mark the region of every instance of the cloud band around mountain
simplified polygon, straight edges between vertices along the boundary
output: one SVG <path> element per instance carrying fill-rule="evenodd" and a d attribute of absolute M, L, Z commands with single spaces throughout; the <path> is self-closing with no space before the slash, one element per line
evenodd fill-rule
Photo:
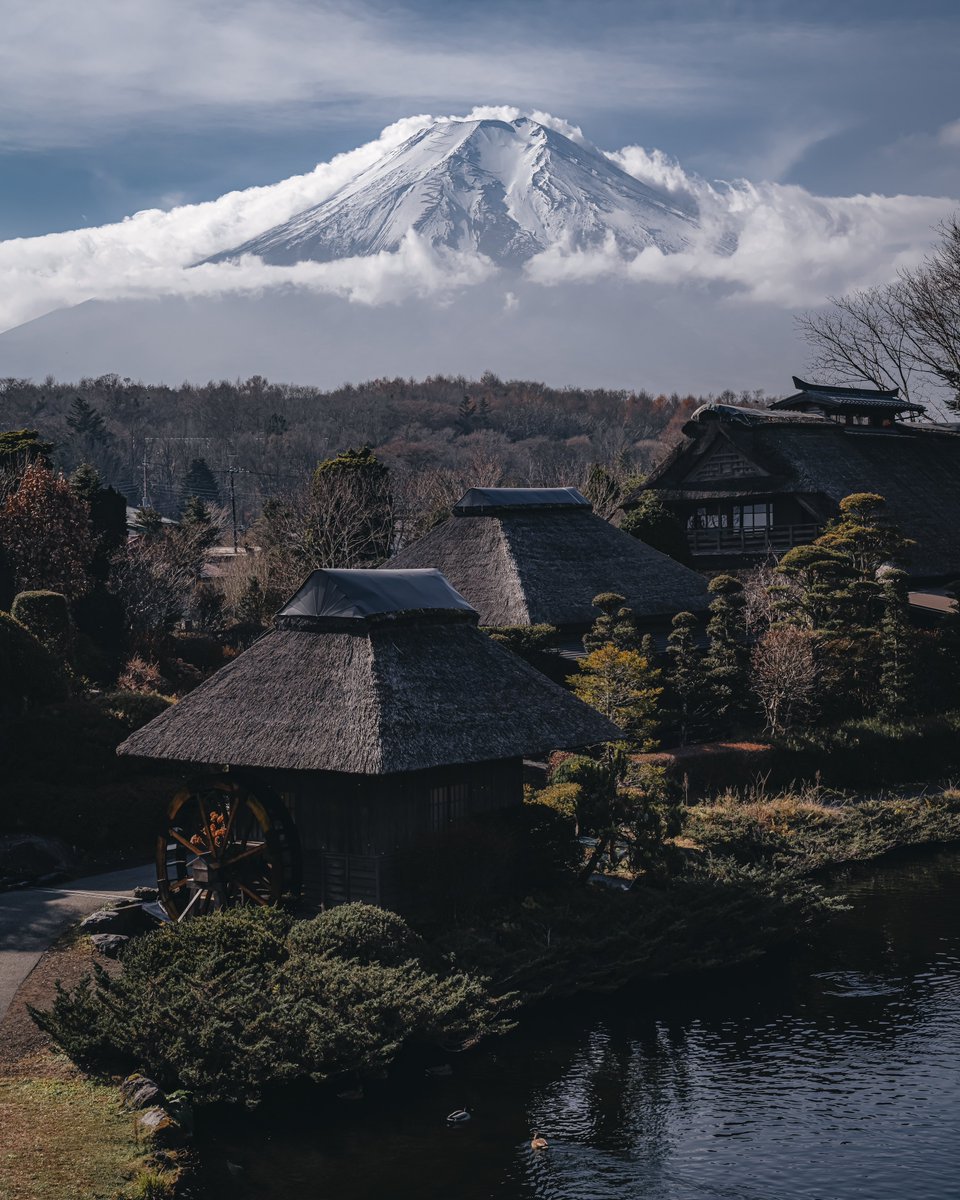
<path fill-rule="evenodd" d="M 370 305 L 399 302 L 409 295 L 446 301 L 459 290 L 496 278 L 498 268 L 478 255 L 434 248 L 412 234 L 395 253 L 274 267 L 252 258 L 197 267 L 192 264 L 245 241 L 330 196 L 353 177 L 437 118 L 415 115 L 387 127 L 377 140 L 275 185 L 234 192 L 203 204 L 140 212 L 117 224 L 0 243 L 0 328 L 7 329 L 55 309 L 91 299 L 234 295 L 294 287 Z M 684 251 L 667 255 L 654 248 L 624 256 L 612 240 L 592 250 L 555 245 L 530 260 L 523 269 L 527 284 L 556 287 L 570 281 L 604 280 L 708 289 L 733 300 L 791 308 L 815 306 L 832 294 L 888 281 L 902 267 L 916 263 L 930 247 L 936 224 L 958 206 L 952 198 L 919 196 L 818 197 L 799 187 L 770 183 L 710 183 L 690 174 L 661 152 L 631 145 L 606 156 L 643 183 L 693 198 L 700 210 L 701 231 Z M 585 141 L 579 128 L 546 113 L 526 114 L 576 141 Z M 466 119 L 490 117 L 510 121 L 522 114 L 510 107 L 488 107 L 472 111 Z"/>

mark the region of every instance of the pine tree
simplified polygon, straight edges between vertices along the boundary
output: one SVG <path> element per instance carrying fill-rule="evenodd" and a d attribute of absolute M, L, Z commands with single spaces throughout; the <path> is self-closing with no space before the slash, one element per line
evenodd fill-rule
<path fill-rule="evenodd" d="M 620 520 L 619 527 L 633 537 L 681 562 L 689 561 L 689 548 L 683 527 L 679 519 L 664 503 L 660 496 L 654 491 L 642 491 L 636 498 Z"/>
<path fill-rule="evenodd" d="M 66 418 L 67 427 L 85 449 L 106 444 L 113 439 L 102 416 L 84 397 L 77 395 L 73 401 Z"/>
<path fill-rule="evenodd" d="M 599 608 L 600 615 L 583 637 L 583 648 L 588 653 L 592 650 L 599 650 L 601 646 L 615 646 L 621 650 L 637 650 L 641 648 L 641 638 L 632 609 L 626 606 L 626 597 L 616 592 L 601 592 L 592 599 L 593 608 Z"/>
<path fill-rule="evenodd" d="M 681 745 L 686 744 L 698 721 L 702 720 L 708 692 L 702 654 L 696 640 L 697 619 L 692 612 L 682 612 L 675 615 L 667 642 L 667 653 L 670 663 L 668 678 L 668 690 L 672 714 L 678 723 Z"/>
<path fill-rule="evenodd" d="M 910 623 L 908 611 L 909 607 L 905 573 L 893 568 L 884 568 L 879 574 L 882 597 L 883 611 L 879 626 L 879 651 L 880 663 L 878 712 L 884 719 L 894 721 L 903 719 L 908 710 L 912 691 L 916 681 L 916 643 Z"/>
<path fill-rule="evenodd" d="M 704 662 L 705 679 L 711 702 L 712 711 L 720 725 L 730 727 L 743 715 L 748 684 L 748 655 L 746 646 L 743 586 L 730 575 L 718 575 L 710 583 L 707 588 L 713 596 L 706 628 L 708 647 Z"/>
<path fill-rule="evenodd" d="M 181 492 L 184 503 L 193 496 L 218 506 L 222 503 L 220 490 L 214 474 L 203 457 L 193 459 L 185 476 Z"/>
<path fill-rule="evenodd" d="M 457 422 L 460 432 L 465 434 L 471 432 L 473 427 L 473 420 L 477 412 L 477 408 L 475 404 L 468 395 L 464 395 L 457 409 Z"/>

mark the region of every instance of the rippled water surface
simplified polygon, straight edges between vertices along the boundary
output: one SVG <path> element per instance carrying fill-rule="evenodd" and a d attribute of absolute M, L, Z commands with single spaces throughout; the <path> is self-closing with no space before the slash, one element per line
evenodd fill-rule
<path fill-rule="evenodd" d="M 419 1072 L 371 1086 L 363 1103 L 314 1108 L 310 1101 L 282 1113 L 227 1118 L 204 1137 L 209 1174 L 205 1195 L 274 1198 L 509 1200 L 640 1200 L 789 1199 L 948 1200 L 960 1197 L 960 854 L 950 853 L 875 870 L 844 888 L 852 909 L 835 917 L 814 945 L 746 969 L 688 979 L 680 985 L 638 989 L 547 1014 L 485 1050 L 453 1060 L 453 1077 L 427 1080 Z M 444 1114 L 463 1105 L 474 1111 L 469 1124 L 448 1129 Z M 535 1154 L 528 1144 L 535 1129 L 549 1140 L 548 1150 Z"/>

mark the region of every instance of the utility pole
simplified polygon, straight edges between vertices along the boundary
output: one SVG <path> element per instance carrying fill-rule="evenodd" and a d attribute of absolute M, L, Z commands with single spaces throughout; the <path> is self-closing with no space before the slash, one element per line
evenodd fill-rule
<path fill-rule="evenodd" d="M 235 556 L 238 552 L 237 531 L 237 522 L 235 492 L 234 478 L 238 470 L 234 465 L 229 468 L 230 491 L 232 519 L 233 541 L 233 551 Z"/>

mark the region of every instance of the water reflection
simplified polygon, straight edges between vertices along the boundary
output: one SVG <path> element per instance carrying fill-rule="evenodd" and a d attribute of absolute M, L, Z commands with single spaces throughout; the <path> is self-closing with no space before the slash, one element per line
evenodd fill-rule
<path fill-rule="evenodd" d="M 604 1200 L 625 1197 L 671 1200 L 736 1197 L 740 1200 L 845 1200 L 850 1197 L 944 1200 L 960 1195 L 960 1148 L 956 1134 L 960 1113 L 960 854 L 948 853 L 877 870 L 847 886 L 851 909 L 837 916 L 811 947 L 735 972 L 689 979 L 670 987 L 638 987 L 604 1000 L 553 1010 L 483 1053 L 456 1060 L 453 1078 L 425 1080 L 419 1071 L 384 1084 L 357 1109 L 307 1107 L 228 1121 L 209 1132 L 207 1195 L 237 1195 L 235 1180 L 221 1189 L 226 1158 L 245 1167 L 240 1195 L 348 1200 L 449 1197 L 458 1200 Z M 474 1110 L 473 1122 L 449 1130 L 444 1114 L 464 1104 Z M 534 1129 L 549 1139 L 549 1150 L 535 1154 L 528 1145 Z"/>

